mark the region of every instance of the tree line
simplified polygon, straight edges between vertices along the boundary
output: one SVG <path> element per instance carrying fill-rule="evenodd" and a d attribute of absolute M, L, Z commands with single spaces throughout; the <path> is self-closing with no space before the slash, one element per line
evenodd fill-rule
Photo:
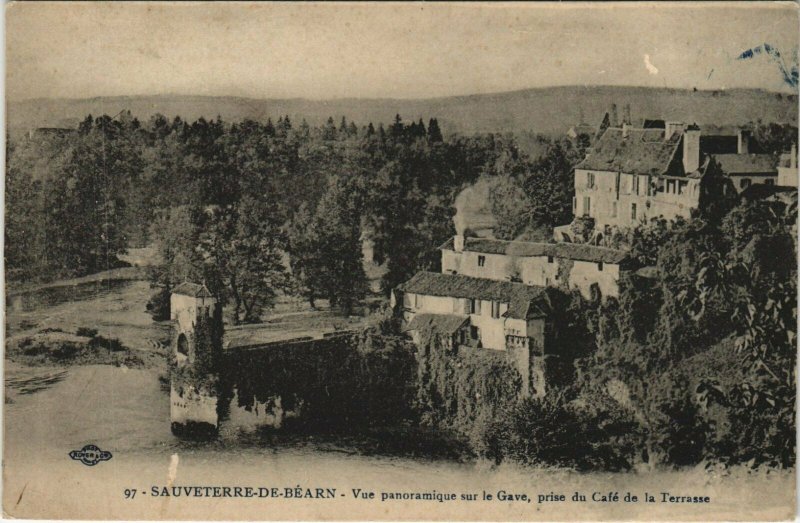
<path fill-rule="evenodd" d="M 131 247 L 155 245 L 164 262 L 151 275 L 162 294 L 151 304 L 153 311 L 163 310 L 168 289 L 184 280 L 203 281 L 233 307 L 235 322 L 256 321 L 281 292 L 304 296 L 312 305 L 321 298 L 349 312 L 368 292 L 361 247 L 364 238 L 373 241 L 376 261 L 387 265 L 380 287 L 386 292 L 421 269 L 437 269 L 437 246 L 453 234 L 452 203 L 461 189 L 482 177 L 528 168 L 530 163 L 510 135 L 444 136 L 436 118 L 405 123 L 399 114 L 387 127 L 370 123 L 360 126 L 344 117 L 314 127 L 284 116 L 273 122 L 171 119 L 159 114 L 142 123 L 125 111 L 116 116 L 86 117 L 74 132 L 8 140 L 6 258 L 9 280 L 47 280 L 84 275 L 118 266 L 117 256 Z"/>

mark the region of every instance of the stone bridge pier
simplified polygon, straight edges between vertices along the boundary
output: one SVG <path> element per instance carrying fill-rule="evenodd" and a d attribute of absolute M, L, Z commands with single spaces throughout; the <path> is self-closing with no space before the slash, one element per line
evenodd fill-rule
<path fill-rule="evenodd" d="M 172 363 L 170 367 L 170 416 L 172 433 L 178 436 L 194 438 L 216 437 L 219 427 L 220 375 L 223 329 L 221 305 L 213 294 L 203 285 L 192 283 L 184 283 L 174 288 L 170 298 L 171 318 L 175 329 L 171 353 Z"/>

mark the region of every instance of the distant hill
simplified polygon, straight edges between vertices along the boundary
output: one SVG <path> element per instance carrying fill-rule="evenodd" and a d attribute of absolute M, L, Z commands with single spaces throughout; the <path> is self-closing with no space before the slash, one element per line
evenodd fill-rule
<path fill-rule="evenodd" d="M 602 86 L 598 87 L 570 86 L 532 89 L 510 92 L 426 99 L 340 99 L 319 101 L 303 99 L 265 99 L 179 95 L 162 95 L 107 97 L 83 99 L 36 99 L 7 103 L 7 125 L 12 132 L 76 121 L 88 115 L 115 114 L 126 108 L 144 122 L 154 113 L 161 113 L 171 118 L 178 115 L 191 121 L 201 116 L 210 119 L 219 115 L 228 122 L 246 118 L 265 120 L 287 114 L 297 123 L 304 117 L 311 125 L 320 124 L 332 115 L 337 124 L 343 115 L 361 125 L 371 122 L 389 124 L 398 113 L 407 121 L 437 117 L 445 133 L 510 132 L 564 133 L 573 123 L 578 123 L 582 112 L 587 123 L 598 123 L 613 102 L 618 105 L 620 118 L 625 104 L 630 104 L 633 120 L 647 117 L 719 125 L 737 125 L 760 119 L 766 122 L 797 123 L 797 96 L 758 90 L 699 91 L 659 88 Z"/>

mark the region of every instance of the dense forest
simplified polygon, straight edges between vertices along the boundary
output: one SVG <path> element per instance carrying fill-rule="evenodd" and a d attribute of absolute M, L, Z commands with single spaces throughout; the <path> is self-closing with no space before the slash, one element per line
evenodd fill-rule
<path fill-rule="evenodd" d="M 439 245 L 452 234 L 455 195 L 482 177 L 491 179 L 490 206 L 497 222 L 496 237 L 548 237 L 552 227 L 571 220 L 572 168 L 582 157 L 591 137 L 574 141 L 535 137 L 540 154 L 532 159 L 521 151 L 512 135 L 443 136 L 436 119 L 407 123 L 398 115 L 390 125 L 359 125 L 344 118 L 315 127 L 283 117 L 276 122 L 185 121 L 156 115 L 144 124 L 123 111 L 115 117 L 86 117 L 75 132 L 39 135 L 7 142 L 5 258 L 8 282 L 45 281 L 88 274 L 120 265 L 116 256 L 135 246 L 155 245 L 164 263 L 152 269 L 154 297 L 149 306 L 155 318 L 164 318 L 171 287 L 185 280 L 203 281 L 224 300 L 233 323 L 259 322 L 282 293 L 302 297 L 312 306 L 322 298 L 347 315 L 368 295 L 361 239 L 373 240 L 375 261 L 386 265 L 381 284 L 384 293 L 420 269 L 437 269 Z M 409 407 L 422 422 L 466 434 L 474 451 L 492 458 L 583 468 L 629 468 L 641 462 L 687 465 L 703 461 L 790 466 L 794 464 L 797 211 L 796 193 L 793 200 L 727 202 L 686 221 L 653 220 L 612 239 L 653 272 L 622 277 L 619 297 L 592 303 L 569 291 L 558 317 L 572 338 L 563 340 L 577 356 L 573 386 L 551 390 L 543 399 L 520 399 L 506 368 L 477 358 L 478 371 L 467 362 L 438 362 L 418 375 L 416 404 Z M 757 123 L 753 133 L 763 150 L 778 155 L 796 141 L 797 127 Z M 444 382 L 435 377 L 458 368 L 472 373 L 467 381 Z M 495 398 L 490 415 L 473 403 L 480 397 Z M 435 389 L 442 384 L 456 393 Z"/>
<path fill-rule="evenodd" d="M 155 244 L 165 263 L 152 275 L 165 297 L 172 285 L 185 280 L 205 281 L 233 307 L 234 322 L 255 322 L 282 291 L 304 296 L 312 304 L 321 297 L 347 312 L 366 294 L 361 248 L 362 236 L 374 241 L 376 261 L 387 264 L 381 287 L 386 291 L 421 269 L 437 265 L 436 246 L 453 234 L 452 205 L 457 192 L 480 177 L 529 173 L 539 167 L 519 151 L 512 137 L 492 134 L 444 139 L 436 119 L 406 123 L 398 116 L 389 126 L 359 125 L 343 117 L 317 128 L 282 116 L 278 121 L 226 123 L 220 120 L 187 122 L 155 115 L 145 124 L 123 112 L 115 116 L 86 117 L 75 132 L 43 135 L 8 142 L 6 261 L 9 280 L 46 280 L 83 275 L 114 267 L 125 248 Z M 570 161 L 579 156 L 567 140 L 552 144 L 545 140 L 556 171 L 548 170 L 543 178 L 562 185 L 556 205 L 566 207 Z M 565 212 L 557 212 L 546 221 L 564 219 Z M 545 200 L 541 209 L 553 206 Z"/>

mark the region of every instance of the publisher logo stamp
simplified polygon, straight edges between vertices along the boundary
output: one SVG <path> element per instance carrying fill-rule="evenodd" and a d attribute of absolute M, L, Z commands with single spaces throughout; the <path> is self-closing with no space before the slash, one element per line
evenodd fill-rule
<path fill-rule="evenodd" d="M 111 452 L 101 450 L 101 449 L 94 445 L 86 445 L 80 450 L 74 450 L 69 453 L 69 456 L 73 459 L 81 462 L 87 466 L 93 466 L 102 461 L 106 461 L 112 458 Z"/>

